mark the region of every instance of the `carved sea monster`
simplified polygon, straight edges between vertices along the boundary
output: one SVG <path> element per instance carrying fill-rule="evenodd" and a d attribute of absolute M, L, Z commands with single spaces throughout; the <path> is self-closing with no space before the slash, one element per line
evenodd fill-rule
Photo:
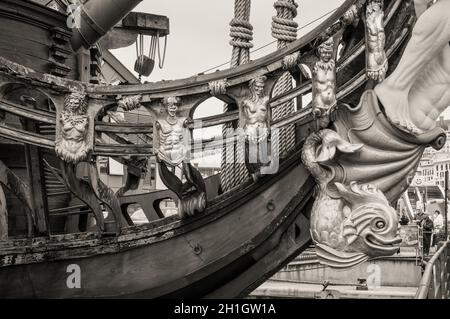
<path fill-rule="evenodd" d="M 389 204 L 385 196 L 376 186 L 369 184 L 360 184 L 353 182 L 348 185 L 333 183 L 335 159 L 340 153 L 357 154 L 362 148 L 364 144 L 352 144 L 344 140 L 334 131 L 325 128 L 317 133 L 312 133 L 305 142 L 302 153 L 302 161 L 310 171 L 317 182 L 316 197 L 311 214 L 311 235 L 316 247 L 316 251 L 320 262 L 331 267 L 340 268 L 352 267 L 372 258 L 391 255 L 398 251 L 401 240 L 398 234 L 398 218 L 396 212 Z"/>

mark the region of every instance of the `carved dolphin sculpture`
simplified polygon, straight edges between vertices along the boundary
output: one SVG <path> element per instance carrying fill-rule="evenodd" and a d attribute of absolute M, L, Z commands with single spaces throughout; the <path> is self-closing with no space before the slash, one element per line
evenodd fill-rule
<path fill-rule="evenodd" d="M 302 159 L 305 165 L 311 172 L 318 183 L 318 189 L 316 193 L 316 200 L 313 206 L 311 216 L 311 232 L 312 238 L 316 245 L 316 251 L 320 262 L 331 267 L 342 268 L 351 267 L 372 258 L 391 255 L 398 251 L 401 240 L 398 233 L 398 218 L 396 212 L 389 204 L 385 196 L 376 186 L 368 184 L 359 184 L 355 182 L 345 185 L 334 181 L 333 169 L 338 165 L 336 161 L 340 153 L 355 154 L 364 146 L 360 144 L 352 144 L 344 140 L 334 131 L 326 129 L 310 135 L 306 141 L 303 148 Z"/>

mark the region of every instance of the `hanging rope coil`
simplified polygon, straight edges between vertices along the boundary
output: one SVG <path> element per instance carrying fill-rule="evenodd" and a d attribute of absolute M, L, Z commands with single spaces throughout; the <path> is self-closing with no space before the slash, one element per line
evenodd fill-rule
<path fill-rule="evenodd" d="M 251 0 L 235 0 L 234 17 L 230 23 L 230 35 L 231 39 L 229 43 L 233 46 L 231 64 L 231 68 L 250 62 L 250 49 L 254 46 L 251 42 L 253 39 L 253 27 L 250 23 Z M 234 147 L 227 147 L 222 151 L 221 180 L 222 190 L 227 191 L 237 186 L 246 180 L 249 175 L 242 159 L 243 155 L 243 151 L 234 148 Z M 233 123 L 228 123 L 222 127 L 222 133 L 224 138 L 234 133 Z M 231 110 L 230 106 L 226 104 L 224 107 L 224 113 Z"/>
<path fill-rule="evenodd" d="M 282 42 L 292 42 L 296 40 L 297 36 L 298 23 L 292 20 L 297 16 L 297 10 L 298 4 L 293 0 L 279 0 L 274 3 L 274 6 L 277 11 L 277 16 L 272 17 L 272 36 L 276 39 Z M 286 45 L 286 43 L 279 43 L 279 47 L 282 47 Z"/>
<path fill-rule="evenodd" d="M 272 17 L 272 36 L 278 40 L 277 46 L 280 49 L 286 46 L 290 43 L 296 40 L 297 36 L 298 23 L 293 20 L 298 14 L 297 10 L 298 4 L 293 0 L 278 0 L 273 4 L 277 12 L 277 16 Z M 280 130 L 280 137 L 278 141 L 274 141 L 274 144 L 279 143 L 273 147 L 280 149 L 279 150 L 282 155 L 293 148 L 295 144 L 295 127 L 291 125 Z M 275 86 L 273 95 L 276 96 L 292 89 L 292 78 L 289 73 L 285 73 L 280 78 Z M 293 101 L 290 101 L 276 108 L 273 113 L 273 117 L 275 120 L 286 117 L 295 112 L 295 106 Z M 288 59 L 286 67 L 291 67 L 294 62 Z"/>
<path fill-rule="evenodd" d="M 249 23 L 245 21 L 240 19 L 234 18 L 230 23 L 231 28 L 230 29 L 230 36 L 233 40 L 230 40 L 229 44 L 235 47 L 242 48 L 247 48 L 249 49 L 253 47 L 253 43 L 249 42 L 253 40 L 253 26 Z"/>

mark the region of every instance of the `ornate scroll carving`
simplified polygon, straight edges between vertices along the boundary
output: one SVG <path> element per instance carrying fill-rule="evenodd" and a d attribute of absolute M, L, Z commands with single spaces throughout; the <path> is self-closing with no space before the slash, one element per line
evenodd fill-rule
<path fill-rule="evenodd" d="M 63 161 L 75 164 L 86 159 L 89 153 L 92 149 L 92 145 L 89 141 L 88 133 L 89 129 L 89 118 L 87 114 L 88 102 L 88 96 L 83 92 L 76 91 L 67 96 L 64 102 L 64 107 L 58 118 L 60 131 L 55 146 L 55 152 Z"/>
<path fill-rule="evenodd" d="M 366 13 L 366 45 L 367 49 L 366 56 L 366 70 L 369 78 L 381 82 L 385 78 L 388 67 L 388 62 L 385 50 L 385 42 L 384 19 L 383 0 L 370 0 L 367 6 Z"/>
<path fill-rule="evenodd" d="M 220 80 L 211 82 L 208 84 L 211 95 L 215 96 L 222 95 L 226 94 L 228 85 L 228 83 L 226 79 L 222 79 L 224 80 Z"/>
<path fill-rule="evenodd" d="M 165 108 L 166 112 L 160 112 L 155 123 L 155 148 L 158 164 L 160 176 L 164 184 L 179 197 L 178 211 L 180 218 L 185 218 L 193 215 L 198 212 L 202 212 L 206 207 L 206 188 L 201 174 L 189 163 L 190 145 L 190 133 L 187 124 L 187 117 L 178 116 L 178 107 L 181 101 L 178 97 L 168 97 L 163 99 L 162 103 Z M 180 179 L 175 173 L 176 168 L 180 169 L 182 175 Z M 183 175 L 186 179 L 186 182 L 182 182 Z"/>
<path fill-rule="evenodd" d="M 355 24 L 359 19 L 358 13 L 358 9 L 356 5 L 352 5 L 348 11 L 346 12 L 342 18 L 343 23 L 347 25 Z"/>
<path fill-rule="evenodd" d="M 316 62 L 313 68 L 312 77 L 312 84 L 313 88 L 312 91 L 313 101 L 312 103 L 314 115 L 318 120 L 320 128 L 327 128 L 330 122 L 330 116 L 336 107 L 337 103 L 336 96 L 336 69 L 334 57 L 334 41 L 331 36 L 327 41 L 320 45 L 318 49 L 319 57 L 319 61 Z"/>
<path fill-rule="evenodd" d="M 356 154 L 363 148 L 364 144 L 352 144 L 343 139 L 334 131 L 326 129 L 309 136 L 303 148 L 302 159 L 304 163 L 318 182 L 318 190 L 311 214 L 311 234 L 316 246 L 317 254 L 321 263 L 338 268 L 350 267 L 374 257 L 392 255 L 398 250 L 401 240 L 398 234 L 398 218 L 396 212 L 389 204 L 384 194 L 375 186 L 371 184 L 352 182 L 347 184 L 337 183 L 332 183 L 336 175 L 334 169 L 338 166 L 339 153 L 348 154 Z"/>
<path fill-rule="evenodd" d="M 133 96 L 127 96 L 120 99 L 117 103 L 119 107 L 126 111 L 131 111 L 139 108 L 140 106 L 141 108 L 142 95 L 135 95 Z"/>
<path fill-rule="evenodd" d="M 300 56 L 300 52 L 298 51 L 284 57 L 282 62 L 284 71 L 285 70 L 289 70 L 293 68 L 298 64 Z"/>
<path fill-rule="evenodd" d="M 270 135 L 271 109 L 269 103 L 269 98 L 264 91 L 266 76 L 261 76 L 249 81 L 250 94 L 240 102 L 240 127 L 245 140 L 245 161 L 247 168 L 255 180 L 261 173 L 261 167 L 270 165 L 270 160 L 267 153 L 271 150 L 270 143 Z"/>

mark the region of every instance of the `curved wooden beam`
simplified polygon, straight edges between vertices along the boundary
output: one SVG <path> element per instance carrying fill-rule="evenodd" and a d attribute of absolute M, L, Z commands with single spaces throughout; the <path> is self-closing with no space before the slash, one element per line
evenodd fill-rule
<path fill-rule="evenodd" d="M 96 220 L 96 225 L 101 232 L 105 231 L 104 230 L 104 219 L 102 210 L 98 201 L 88 184 L 81 180 L 76 177 L 76 166 L 72 164 L 61 162 L 61 172 L 62 176 L 46 161 L 44 159 L 44 163 L 47 167 L 59 181 L 65 184 L 72 194 L 73 194 L 89 207 L 93 213 Z"/>
<path fill-rule="evenodd" d="M 124 225 L 122 218 L 122 214 L 119 200 L 114 193 L 99 177 L 96 162 L 89 162 L 89 183 L 94 193 L 98 200 L 102 202 L 107 208 L 114 218 L 116 225 L 116 232 L 120 233 L 121 229 Z"/>

